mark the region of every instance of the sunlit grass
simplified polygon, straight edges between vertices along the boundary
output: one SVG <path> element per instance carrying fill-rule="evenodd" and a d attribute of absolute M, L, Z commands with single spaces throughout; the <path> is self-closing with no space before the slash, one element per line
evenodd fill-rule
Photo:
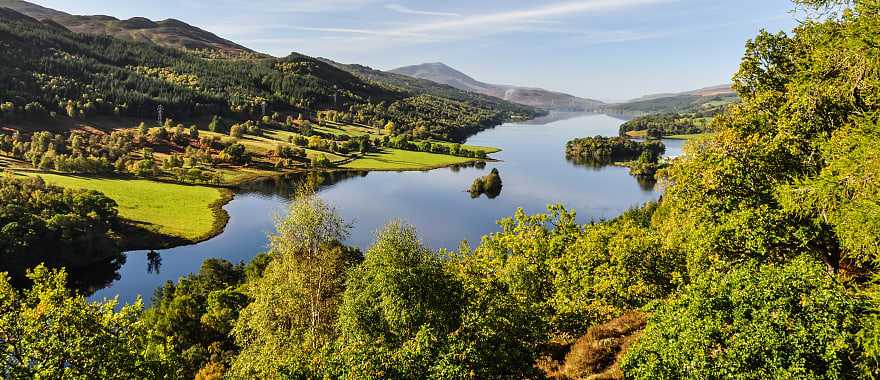
<path fill-rule="evenodd" d="M 27 174 L 42 176 L 47 183 L 63 187 L 99 191 L 117 202 L 120 217 L 152 231 L 189 240 L 198 240 L 213 232 L 216 217 L 212 205 L 224 198 L 224 190 L 208 187 L 179 185 L 139 179 L 96 178 L 50 174 Z"/>

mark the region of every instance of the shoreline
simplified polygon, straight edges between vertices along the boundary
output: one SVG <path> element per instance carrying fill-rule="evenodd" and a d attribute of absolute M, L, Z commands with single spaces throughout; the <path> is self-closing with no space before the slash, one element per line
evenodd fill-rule
<path fill-rule="evenodd" d="M 460 163 L 445 164 L 421 168 L 399 169 L 385 169 L 335 168 L 315 170 L 305 169 L 299 169 L 287 170 L 270 174 L 248 176 L 234 182 L 218 186 L 204 185 L 192 185 L 217 188 L 221 190 L 222 194 L 220 198 L 211 203 L 210 207 L 214 216 L 213 228 L 205 235 L 195 239 L 188 239 L 176 236 L 158 233 L 139 227 L 130 221 L 125 221 L 118 242 L 123 252 L 170 249 L 194 245 L 208 241 L 222 234 L 228 224 L 231 217 L 224 207 L 234 200 L 236 194 L 235 190 L 246 184 L 268 179 L 277 178 L 292 174 L 301 174 L 313 172 L 323 173 L 342 172 L 425 172 L 462 165 L 472 165 L 479 162 L 504 162 L 501 160 L 489 158 L 485 159 L 474 159 Z M 156 181 L 166 183 L 174 183 L 167 181 Z M 495 153 L 503 151 L 499 148 Z"/>
<path fill-rule="evenodd" d="M 272 171 L 257 169 L 240 171 L 239 176 L 220 184 L 202 184 L 177 182 L 164 177 L 144 178 L 127 175 L 88 175 L 41 170 L 21 165 L 11 165 L 2 167 L 19 175 L 34 175 L 47 174 L 72 177 L 116 179 L 123 180 L 131 179 L 144 180 L 166 184 L 214 188 L 220 191 L 220 197 L 209 204 L 213 219 L 211 229 L 206 233 L 195 238 L 188 238 L 160 232 L 145 223 L 128 219 L 120 219 L 120 223 L 114 227 L 116 243 L 123 252 L 171 249 L 199 244 L 215 238 L 225 231 L 231 217 L 224 207 L 233 201 L 238 189 L 250 183 L 297 174 L 345 172 L 427 172 L 439 169 L 461 166 L 471 166 L 481 162 L 490 163 L 503 161 L 488 157 L 486 158 L 471 158 L 460 162 L 408 167 L 385 168 L 379 167 L 355 168 L 337 167 L 317 169 L 305 168 L 290 168 L 279 171 Z M 493 129 L 508 123 L 522 122 L 518 120 L 508 120 L 492 126 L 481 128 L 466 138 L 467 139 L 482 132 Z M 487 149 L 489 154 L 501 152 L 503 148 L 493 147 L 482 147 Z"/>
<path fill-rule="evenodd" d="M 182 237 L 159 233 L 141 227 L 129 220 L 123 221 L 122 230 L 117 242 L 123 252 L 151 250 L 162 250 L 194 245 L 213 239 L 223 233 L 231 217 L 224 207 L 234 199 L 235 192 L 227 187 L 221 190 L 221 197 L 209 205 L 214 219 L 210 231 L 204 235 L 194 239 L 187 239 Z"/>

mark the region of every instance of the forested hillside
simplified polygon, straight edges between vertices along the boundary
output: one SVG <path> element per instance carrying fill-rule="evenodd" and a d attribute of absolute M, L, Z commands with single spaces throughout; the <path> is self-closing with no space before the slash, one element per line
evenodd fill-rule
<path fill-rule="evenodd" d="M 9 9 L 0 9 L 0 63 L 5 68 L 0 74 L 0 101 L 3 105 L 3 121 L 49 120 L 60 118 L 87 118 L 97 115 L 115 115 L 154 119 L 159 105 L 164 106 L 165 116 L 181 120 L 218 115 L 244 119 L 262 115 L 264 104 L 267 112 L 314 115 L 319 110 L 336 110 L 349 114 L 352 120 L 380 128 L 392 120 L 403 132 L 421 127 L 439 139 L 461 139 L 474 132 L 515 117 L 528 118 L 536 111 L 520 108 L 495 109 L 498 103 L 488 104 L 378 86 L 315 59 L 296 54 L 287 57 L 241 60 L 209 59 L 180 50 L 163 48 L 150 43 L 131 42 L 108 37 L 77 34 L 40 22 Z"/>
<path fill-rule="evenodd" d="M 245 47 L 219 37 L 214 34 L 177 20 L 173 19 L 154 21 L 141 17 L 136 17 L 126 20 L 121 20 L 110 16 L 96 15 L 91 16 L 73 15 L 20 0 L 0 0 L 0 7 L 8 8 L 29 16 L 48 24 L 53 24 L 78 33 L 109 36 L 134 41 L 153 43 L 161 46 L 196 51 L 213 56 L 256 57 L 261 55 Z"/>
<path fill-rule="evenodd" d="M 738 102 L 739 98 L 734 94 L 722 94 L 706 96 L 694 94 L 682 94 L 678 95 L 674 95 L 635 101 L 614 105 L 607 108 L 608 111 L 615 114 L 628 115 L 639 115 L 659 113 L 677 113 L 700 112 L 710 112 L 726 105 Z"/>

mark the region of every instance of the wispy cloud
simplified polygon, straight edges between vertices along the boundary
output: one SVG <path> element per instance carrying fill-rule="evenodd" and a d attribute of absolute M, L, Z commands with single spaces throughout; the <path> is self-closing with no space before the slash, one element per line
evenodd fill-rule
<path fill-rule="evenodd" d="M 416 33 L 411 33 L 403 31 L 393 30 L 376 30 L 370 29 L 348 28 L 337 28 L 315 27 L 291 27 L 291 29 L 307 31 L 320 32 L 367 35 L 390 37 L 423 37 L 424 35 Z"/>
<path fill-rule="evenodd" d="M 458 13 L 446 12 L 432 11 L 420 10 L 409 8 L 399 4 L 387 4 L 384 8 L 400 13 L 417 15 L 436 16 L 446 16 L 451 17 L 460 16 L 462 15 Z"/>
<path fill-rule="evenodd" d="M 185 0 L 183 4 L 189 7 L 199 9 L 210 9 L 245 10 L 250 12 L 269 13 L 276 13 L 281 12 L 288 13 L 317 13 L 340 12 L 360 9 L 373 3 L 378 2 L 378 0 L 296 0 L 292 1 L 286 0 L 267 0 L 256 2 L 249 0 L 217 0 L 210 2 L 191 0 Z"/>
<path fill-rule="evenodd" d="M 348 53 L 381 49 L 397 46 L 407 46 L 459 40 L 472 40 L 491 35 L 517 33 L 548 33 L 570 36 L 573 42 L 584 44 L 617 43 L 659 37 L 654 33 L 614 29 L 594 29 L 578 27 L 566 27 L 567 19 L 586 14 L 633 10 L 639 8 L 679 0 L 582 0 L 551 3 L 523 9 L 483 13 L 449 15 L 438 20 L 404 20 L 401 24 L 383 27 L 327 25 L 274 25 L 266 24 L 261 26 L 275 30 L 276 35 L 282 30 L 308 32 L 316 40 L 310 43 L 301 34 L 295 37 L 304 38 L 298 45 L 299 49 L 313 49 L 328 53 Z M 242 42 L 272 44 L 271 38 L 267 39 L 249 32 Z M 388 9 L 418 12 L 439 13 L 392 6 Z M 368 0 L 334 0 L 337 4 L 372 1 Z M 345 41 L 340 44 L 325 45 L 325 40 Z M 274 41 L 281 44 L 283 38 Z"/>
<path fill-rule="evenodd" d="M 589 1 L 570 2 L 550 4 L 535 8 L 521 10 L 469 16 L 453 20 L 422 24 L 408 28 L 408 31 L 416 32 L 446 30 L 452 30 L 477 27 L 483 28 L 501 25 L 507 25 L 526 22 L 538 22 L 550 17 L 567 16 L 592 12 L 617 10 L 667 2 L 672 0 L 593 0 Z"/>

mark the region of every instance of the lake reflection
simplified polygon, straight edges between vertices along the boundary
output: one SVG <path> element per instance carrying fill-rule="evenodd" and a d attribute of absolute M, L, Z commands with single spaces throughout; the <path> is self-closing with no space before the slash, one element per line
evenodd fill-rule
<path fill-rule="evenodd" d="M 652 184 L 641 183 L 629 175 L 627 168 L 615 167 L 589 168 L 570 163 L 565 157 L 564 144 L 573 138 L 598 135 L 616 136 L 622 120 L 599 114 L 571 114 L 552 118 L 550 122 L 532 121 L 527 124 L 509 124 L 485 131 L 468 140 L 468 144 L 500 147 L 504 150 L 491 156 L 501 161 L 478 166 L 447 168 L 426 172 L 404 172 L 336 173 L 323 179 L 320 196 L 334 205 L 346 220 L 355 224 L 349 244 L 365 249 L 372 243 L 376 231 L 391 219 L 401 219 L 416 226 L 424 243 L 433 248 L 456 248 L 463 239 L 475 246 L 483 235 L 497 231 L 497 220 L 510 216 L 520 207 L 529 213 L 544 212 L 548 204 L 561 203 L 576 211 L 581 222 L 611 218 L 631 207 L 659 198 L 659 194 Z M 154 289 L 165 282 L 196 271 L 206 258 L 219 257 L 234 262 L 247 261 L 267 247 L 266 235 L 272 231 L 273 216 L 283 212 L 296 183 L 307 179 L 300 175 L 284 179 L 264 180 L 243 188 L 225 208 L 230 215 L 230 221 L 222 235 L 201 244 L 150 253 L 146 251 L 130 252 L 127 261 L 119 271 L 119 279 L 110 286 L 95 293 L 91 298 L 98 299 L 119 295 L 121 302 L 132 302 L 140 293 L 148 304 Z M 483 196 L 473 200 L 467 191 L 473 180 L 488 173 L 493 168 L 498 168 L 504 184 L 502 193 L 495 200 Z M 676 142 L 666 150 L 669 155 L 680 154 L 681 144 Z"/>

